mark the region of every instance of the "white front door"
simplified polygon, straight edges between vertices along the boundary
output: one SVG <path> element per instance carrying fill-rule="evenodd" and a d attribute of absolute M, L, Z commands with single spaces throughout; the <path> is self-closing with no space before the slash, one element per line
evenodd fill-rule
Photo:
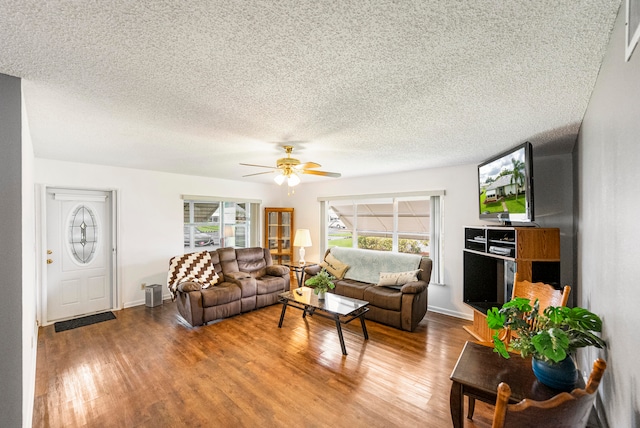
<path fill-rule="evenodd" d="M 50 322 L 113 309 L 112 250 L 112 210 L 111 192 L 61 189 L 48 188 L 46 196 L 47 234 L 47 314 L 46 319 Z"/>

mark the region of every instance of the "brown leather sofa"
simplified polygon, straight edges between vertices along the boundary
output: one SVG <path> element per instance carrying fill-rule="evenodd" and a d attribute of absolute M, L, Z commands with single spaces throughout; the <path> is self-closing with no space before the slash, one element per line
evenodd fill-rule
<path fill-rule="evenodd" d="M 273 304 L 277 302 L 279 294 L 290 289 L 290 276 L 288 267 L 273 264 L 269 250 L 257 247 L 243 249 L 223 248 L 208 252 L 211 256 L 211 261 L 219 277 L 216 284 L 204 289 L 200 284 L 192 282 L 184 282 L 178 285 L 176 293 L 176 299 L 178 312 L 191 326 L 199 326 L 211 321 L 236 315 Z"/>
<path fill-rule="evenodd" d="M 418 280 L 410 282 L 397 286 L 380 286 L 371 282 L 366 282 L 350 277 L 349 268 L 345 274 L 345 278 L 334 280 L 335 288 L 329 292 L 370 302 L 366 318 L 407 331 L 414 331 L 427 312 L 428 290 L 432 268 L 432 260 L 427 257 L 421 257 L 416 266 L 420 270 L 417 274 Z M 370 263 L 367 267 L 377 277 L 383 268 L 384 258 L 396 253 L 368 250 L 354 249 L 349 253 L 365 254 Z M 318 265 L 305 268 L 305 280 L 319 272 L 323 266 Z M 325 260 L 332 249 L 331 247 L 325 254 Z M 344 255 L 345 249 L 341 249 Z"/>

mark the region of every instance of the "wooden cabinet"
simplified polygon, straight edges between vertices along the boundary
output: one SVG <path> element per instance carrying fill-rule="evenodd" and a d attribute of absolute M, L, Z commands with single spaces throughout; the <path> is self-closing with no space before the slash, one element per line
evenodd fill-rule
<path fill-rule="evenodd" d="M 271 253 L 274 264 L 292 263 L 293 261 L 294 208 L 265 208 L 265 245 Z"/>
<path fill-rule="evenodd" d="M 463 301 L 474 309 L 474 325 L 466 330 L 479 340 L 490 341 L 492 334 L 486 324 L 486 312 L 493 307 L 500 307 L 512 298 L 513 276 L 517 271 L 519 279 L 550 284 L 560 289 L 560 234 L 558 228 L 512 227 L 465 227 L 465 238 L 463 260 L 464 277 L 463 282 Z"/>

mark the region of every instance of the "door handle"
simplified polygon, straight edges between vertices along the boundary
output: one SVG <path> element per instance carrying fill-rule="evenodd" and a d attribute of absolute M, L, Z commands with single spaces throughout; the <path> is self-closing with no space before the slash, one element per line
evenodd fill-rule
<path fill-rule="evenodd" d="M 52 264 L 53 262 L 53 260 L 51 259 L 47 259 L 47 264 Z"/>

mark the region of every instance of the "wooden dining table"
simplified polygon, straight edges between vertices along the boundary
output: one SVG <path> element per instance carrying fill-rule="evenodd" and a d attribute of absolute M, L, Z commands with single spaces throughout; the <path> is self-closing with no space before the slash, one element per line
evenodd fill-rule
<path fill-rule="evenodd" d="M 497 394 L 497 388 L 500 382 L 505 382 L 510 386 L 512 393 L 509 402 L 516 403 L 526 398 L 542 401 L 551 398 L 561 392 L 544 385 L 537 380 L 533 372 L 530 358 L 522 358 L 519 354 L 514 354 L 508 359 L 503 358 L 491 347 L 467 340 L 450 377 L 452 383 L 450 395 L 450 410 L 454 428 L 460 428 L 464 427 L 464 395 L 495 405 Z M 584 382 L 580 376 L 577 387 L 584 387 Z"/>

